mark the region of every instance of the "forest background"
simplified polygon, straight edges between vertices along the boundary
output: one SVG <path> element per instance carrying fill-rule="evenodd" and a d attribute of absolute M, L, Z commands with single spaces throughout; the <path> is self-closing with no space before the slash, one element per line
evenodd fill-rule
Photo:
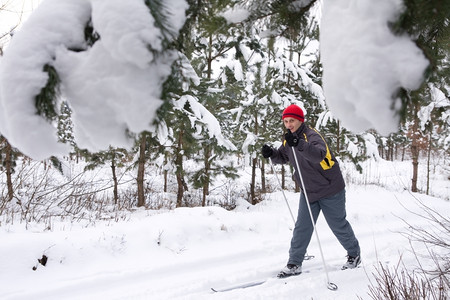
<path fill-rule="evenodd" d="M 70 145 L 70 154 L 64 157 L 56 155 L 39 163 L 46 170 L 55 166 L 69 181 L 61 186 L 41 182 L 26 183 L 28 175 L 22 174 L 24 167 L 37 162 L 9 143 L 7 138 L 2 135 L 0 148 L 2 165 L 1 214 L 12 215 L 20 212 L 29 217 L 30 205 L 39 205 L 43 198 L 52 203 L 55 192 L 72 184 L 72 191 L 67 196 L 71 203 L 79 202 L 88 207 L 98 207 L 95 202 L 107 203 L 120 208 L 146 207 L 150 208 L 219 205 L 233 209 L 233 197 L 222 197 L 219 201 L 210 191 L 211 184 L 217 179 L 237 180 L 237 168 L 249 166 L 251 170 L 251 181 L 241 196 L 252 204 L 257 204 L 271 188 L 266 183 L 267 162 L 260 157 L 261 146 L 268 142 L 280 141 L 285 133 L 280 120 L 281 111 L 290 103 L 296 103 L 305 109 L 307 122 L 321 132 L 338 158 L 343 161 L 351 161 L 360 172 L 366 159 L 407 160 L 412 161 L 411 191 L 434 195 L 429 178 L 438 165 L 448 175 L 449 145 L 449 19 L 450 5 L 445 1 L 405 1 L 402 13 L 389 26 L 396 35 L 408 35 L 429 60 L 422 85 L 417 90 L 398 89 L 396 97 L 403 101 L 397 112 L 399 118 L 398 131 L 387 135 L 380 135 L 374 128 L 357 134 L 344 127 L 327 106 L 322 87 L 322 67 L 319 46 L 321 1 L 187 1 L 186 22 L 180 25 L 179 35 L 174 36 L 164 17 L 168 14 L 162 1 L 144 1 L 162 34 L 162 44 L 165 50 L 178 52 L 164 81 L 159 97 L 162 101 L 153 121 L 156 130 L 137 133 L 125 129 L 127 137 L 135 142 L 131 148 L 110 147 L 102 151 L 92 151 L 78 145 L 73 132 L 72 108 L 60 92 L 61 76 L 50 63 L 43 66 L 48 81 L 35 98 L 36 112 L 57 130 L 59 143 Z M 89 185 L 78 177 L 71 177 L 71 164 L 81 162 L 86 170 L 94 170 L 101 166 L 110 166 L 110 177 L 101 190 L 89 190 Z M 93 26 L 91 19 L 84 26 L 84 40 L 87 48 L 92 47 L 102 38 Z M 163 180 L 162 191 L 155 191 L 145 174 L 149 167 L 158 172 Z M 7 47 L 20 22 L 6 32 L 2 32 L 0 48 Z M 419 186 L 419 160 L 426 164 L 425 185 Z M 286 179 L 291 173 L 283 167 L 281 171 L 281 186 L 286 189 Z M 2 1 L 1 11 L 6 12 L 13 1 Z M 176 196 L 158 196 L 157 204 L 152 203 L 155 194 Z M 154 56 L 158 58 L 158 51 L 149 47 Z M 134 190 L 130 190 L 129 182 L 134 182 Z M 79 52 L 84 49 L 70 49 Z"/>

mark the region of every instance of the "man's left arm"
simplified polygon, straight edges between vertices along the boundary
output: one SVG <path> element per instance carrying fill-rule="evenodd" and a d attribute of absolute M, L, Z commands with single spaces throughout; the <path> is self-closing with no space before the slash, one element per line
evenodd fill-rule
<path fill-rule="evenodd" d="M 314 132 L 314 133 L 307 136 L 307 142 L 302 135 L 297 148 L 303 157 L 309 161 L 315 163 L 319 163 L 325 158 L 326 154 L 326 144 L 322 138 L 319 134 Z"/>

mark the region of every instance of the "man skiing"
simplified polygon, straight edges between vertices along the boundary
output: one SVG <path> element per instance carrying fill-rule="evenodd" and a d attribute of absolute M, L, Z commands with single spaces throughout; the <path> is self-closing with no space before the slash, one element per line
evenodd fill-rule
<path fill-rule="evenodd" d="M 347 261 L 341 269 L 356 268 L 360 263 L 360 249 L 358 241 L 350 224 L 346 219 L 345 198 L 345 185 L 338 162 L 332 153 L 323 137 L 314 129 L 307 126 L 304 122 L 304 113 L 299 106 L 292 104 L 283 111 L 282 119 L 287 131 L 283 144 L 277 150 L 266 144 L 262 148 L 262 154 L 264 158 L 270 158 L 274 164 L 283 164 L 289 162 L 295 170 L 294 176 L 297 183 L 301 185 L 299 173 L 303 174 L 304 189 L 301 193 L 297 220 L 294 229 L 289 252 L 289 257 L 286 267 L 281 270 L 277 277 L 284 277 L 301 274 L 302 270 L 302 263 L 314 229 L 306 201 L 306 192 L 315 224 L 321 211 L 335 236 L 347 252 Z"/>

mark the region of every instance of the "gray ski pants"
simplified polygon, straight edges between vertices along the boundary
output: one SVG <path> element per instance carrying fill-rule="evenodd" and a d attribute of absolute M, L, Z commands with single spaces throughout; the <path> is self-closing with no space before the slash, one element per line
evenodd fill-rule
<path fill-rule="evenodd" d="M 360 255 L 360 249 L 358 241 L 349 222 L 346 220 L 345 197 L 345 189 L 332 196 L 322 198 L 310 204 L 315 223 L 321 210 L 322 211 L 328 225 L 341 244 L 347 252 L 347 255 L 355 257 Z M 297 220 L 294 229 L 290 247 L 288 264 L 302 265 L 305 254 L 313 233 L 313 227 L 307 206 L 305 197 L 302 191 L 300 197 L 300 201 Z"/>

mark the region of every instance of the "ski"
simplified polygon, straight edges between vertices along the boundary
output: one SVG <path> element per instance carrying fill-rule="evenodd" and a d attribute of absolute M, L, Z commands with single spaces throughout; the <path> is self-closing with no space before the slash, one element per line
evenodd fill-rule
<path fill-rule="evenodd" d="M 249 282 L 245 283 L 241 283 L 224 288 L 219 289 L 217 288 L 213 288 L 212 286 L 211 290 L 215 292 L 225 292 L 240 289 L 244 289 L 252 287 L 261 285 L 267 282 L 268 280 L 273 279 L 286 279 L 290 277 L 294 277 L 299 275 L 303 273 L 297 273 L 299 274 L 294 274 L 281 277 L 279 277 L 279 274 L 268 278 Z M 309 273 L 308 271 L 305 273 Z"/>
<path fill-rule="evenodd" d="M 268 281 L 270 279 L 285 279 L 289 277 L 293 277 L 301 274 L 303 273 L 297 273 L 299 274 L 294 274 L 280 277 L 279 274 L 275 276 L 270 277 L 266 279 L 258 280 L 245 283 L 240 283 L 236 285 L 231 286 L 224 288 L 217 288 L 211 287 L 211 290 L 216 293 L 221 292 L 225 292 L 240 289 L 244 289 L 252 287 L 261 285 Z M 312 255 L 306 255 L 303 260 L 310 260 L 314 258 L 316 258 Z M 305 273 L 309 273 L 308 271 Z"/>
<path fill-rule="evenodd" d="M 243 289 L 252 287 L 264 284 L 267 280 L 268 279 L 264 279 L 264 280 L 255 281 L 241 284 L 236 285 L 225 288 L 219 289 L 215 288 L 211 288 L 212 291 L 217 293 L 218 292 L 225 292 L 234 290 L 239 289 Z"/>

